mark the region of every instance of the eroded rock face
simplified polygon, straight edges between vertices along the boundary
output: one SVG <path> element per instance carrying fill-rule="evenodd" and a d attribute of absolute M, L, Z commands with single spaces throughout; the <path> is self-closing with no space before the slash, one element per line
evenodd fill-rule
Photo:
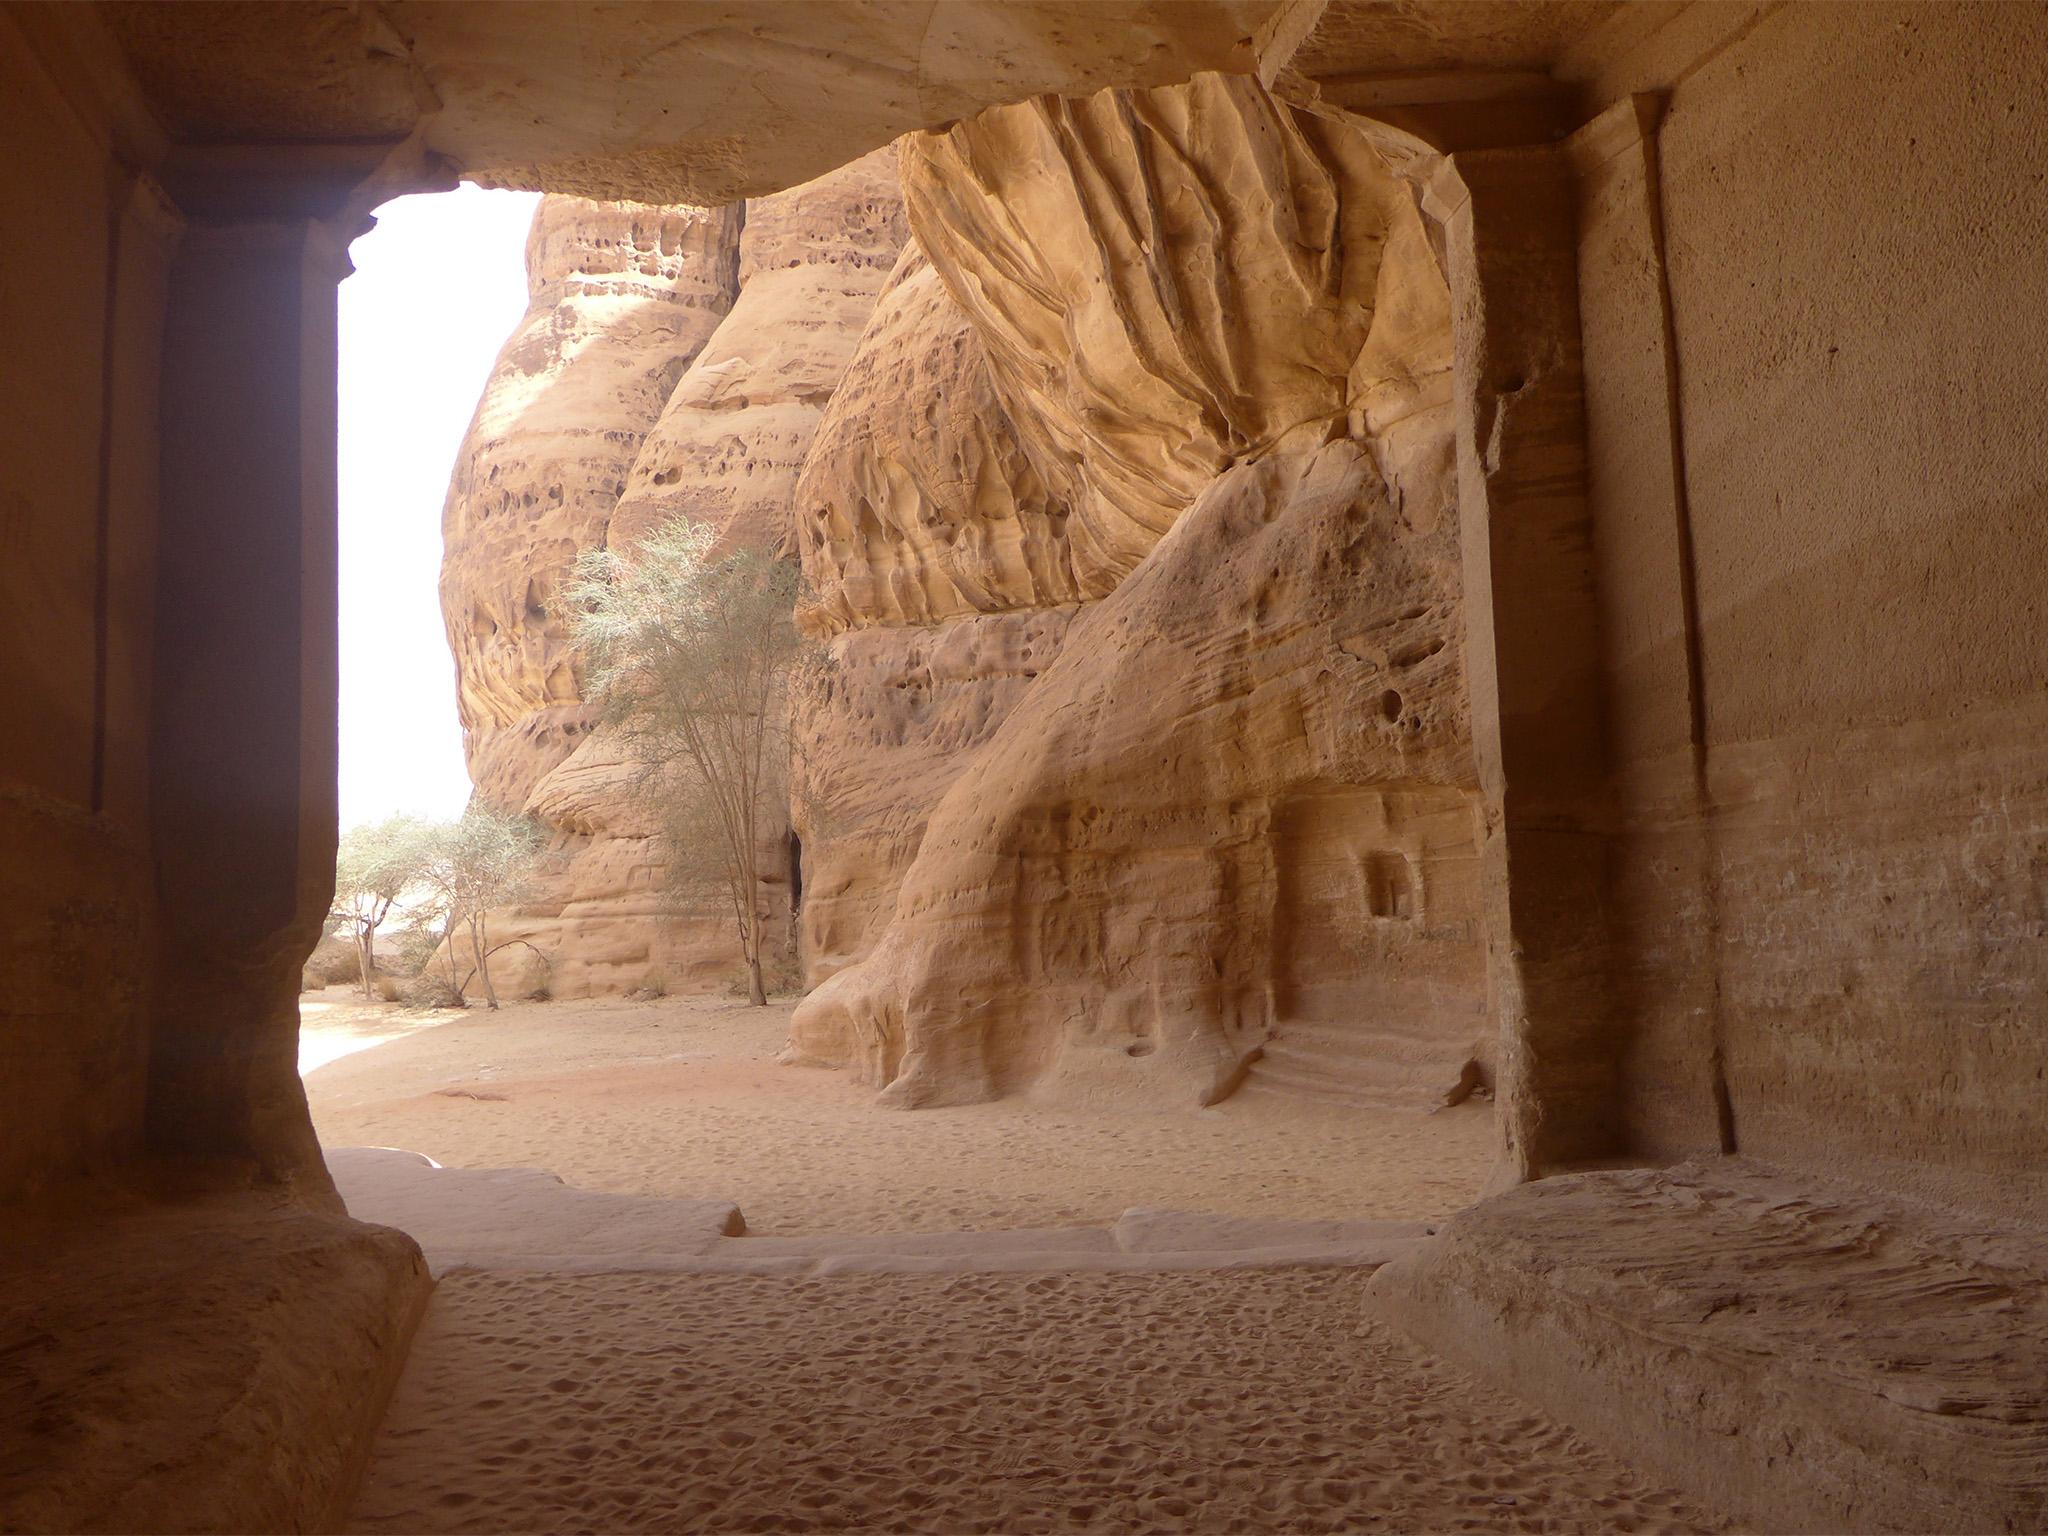
<path fill-rule="evenodd" d="M 732 306 L 737 289 L 741 211 L 658 208 L 551 196 L 540 203 L 527 244 L 530 308 L 502 350 L 456 462 L 443 516 L 442 605 L 458 674 L 458 699 L 472 781 L 488 802 L 516 809 L 548 770 L 568 755 L 589 723 L 562 624 L 548 606 L 581 550 L 601 545 L 640 446 L 679 379 Z"/>
<path fill-rule="evenodd" d="M 719 529 L 725 547 L 776 548 L 787 539 L 795 480 L 823 412 L 843 376 L 907 234 L 892 152 L 883 149 L 792 191 L 748 202 L 739 243 L 739 298 L 715 335 L 683 373 L 653 429 L 644 440 L 615 514 L 612 543 L 632 541 L 679 514 Z"/>
<path fill-rule="evenodd" d="M 948 130 L 904 140 L 903 187 L 918 240 L 981 336 L 993 385 L 1051 499 L 1069 509 L 1072 563 L 1091 596 L 1112 588 L 1218 473 L 1284 443 L 1310 444 L 1348 429 L 1380 434 L 1418 406 L 1440 399 L 1448 364 L 1448 312 L 1415 274 L 1433 264 L 1412 198 L 1356 131 L 1295 112 L 1250 80 L 1206 75 L 1181 88 L 1104 92 L 1077 102 L 1048 98 L 985 112 Z"/>
<path fill-rule="evenodd" d="M 1467 716 L 1457 653 L 1458 583 L 1449 490 L 1398 512 L 1368 453 L 1349 441 L 1240 466 L 1222 475 L 1116 593 L 1073 618 L 1060 654 L 959 774 L 933 814 L 885 935 L 868 959 L 831 977 L 796 1012 L 792 1047 L 801 1060 L 853 1066 L 898 1106 L 969 1102 L 1038 1083 L 1069 1094 L 1212 1101 L 1236 1086 L 1255 1051 L 1292 1021 L 1350 1023 L 1406 1048 L 1417 1074 L 1440 1088 L 1455 1080 L 1485 1031 Z"/>
<path fill-rule="evenodd" d="M 1086 586 L 1074 567 L 1066 536 L 1067 506 L 1051 493 L 1023 447 L 1016 425 L 996 392 L 979 335 L 914 241 L 906 246 L 843 381 L 828 407 L 796 488 L 796 535 L 809 589 L 798 620 L 811 633 L 828 634 L 853 627 L 931 624 L 963 616 L 1071 603 L 1109 590 Z"/>
<path fill-rule="evenodd" d="M 792 816 L 804 849 L 802 949 L 806 980 L 816 984 L 869 953 L 891 920 L 901 880 L 918 853 L 928 820 L 946 792 L 1058 654 L 1075 609 L 1057 608 L 964 618 L 929 627 L 868 629 L 838 636 L 800 677 L 793 701 Z"/>
<path fill-rule="evenodd" d="M 903 145 L 904 188 L 919 246 L 893 278 L 808 460 L 797 498 L 812 630 L 833 635 L 830 663 L 796 707 L 805 757 L 797 806 L 810 883 L 803 923 L 814 992 L 793 1023 L 794 1058 L 854 1067 L 895 1105 L 963 1102 L 1018 1090 L 1213 1102 L 1271 1052 L 1274 1083 L 1335 1075 L 1352 1095 L 1421 1101 L 1449 1090 L 1485 1048 L 1483 956 L 1450 445 L 1448 294 L 1410 196 L 1360 136 L 1277 103 L 1253 82 L 1206 77 L 1188 87 L 1007 107 Z"/>
<path fill-rule="evenodd" d="M 995 391 L 978 334 L 914 243 L 906 247 L 813 442 L 796 490 L 796 533 L 807 582 L 798 623 L 829 640 L 796 692 L 792 812 L 804 851 L 806 890 L 801 916 L 805 978 L 817 983 L 868 952 L 893 914 L 897 889 L 942 794 L 1056 655 L 1082 589 L 1066 544 L 1066 508 L 1048 495 Z"/>
<path fill-rule="evenodd" d="M 473 783 L 489 803 L 535 814 L 556 833 L 541 872 L 519 907 L 493 916 L 492 940 L 511 944 L 492 963 L 501 992 L 565 996 L 716 983 L 735 963 L 734 919 L 717 904 L 679 912 L 664 859 L 658 815 L 638 789 L 639 774 L 584 705 L 575 657 L 551 599 L 582 550 L 632 541 L 679 514 L 713 524 L 729 546 L 775 547 L 785 540 L 795 474 L 905 235 L 893 153 L 877 154 L 786 193 L 714 212 L 544 199 L 528 247 L 533 307 L 502 355 L 461 456 L 449 497 L 442 599 L 456 656 Z M 771 935 L 788 932 L 789 828 L 778 816 L 764 832 L 775 877 L 759 894 Z"/>

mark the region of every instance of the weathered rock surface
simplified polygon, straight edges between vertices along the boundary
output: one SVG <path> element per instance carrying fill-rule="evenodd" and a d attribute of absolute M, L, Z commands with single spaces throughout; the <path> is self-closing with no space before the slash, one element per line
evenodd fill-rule
<path fill-rule="evenodd" d="M 853 1066 L 901 1107 L 970 1101 L 1046 1081 L 1064 1092 L 1211 1101 L 1232 1090 L 1266 1041 L 1293 1022 L 1349 1024 L 1389 1065 L 1380 1087 L 1416 1099 L 1454 1084 L 1485 1032 L 1466 708 L 1456 647 L 1457 573 L 1447 490 L 1398 514 L 1367 452 L 1345 442 L 1237 467 L 1218 481 L 1113 596 L 1078 612 L 1055 659 L 955 780 L 931 816 L 889 928 L 872 954 L 814 991 L 792 1019 L 793 1054 L 804 1061 Z"/>
<path fill-rule="evenodd" d="M 793 703 L 792 817 L 804 850 L 803 956 L 806 978 L 814 984 L 867 953 L 891 917 L 898 887 L 940 797 L 1057 653 L 1075 604 L 1086 594 L 1066 546 L 1066 507 L 1049 496 L 994 388 L 977 332 L 913 242 L 905 249 L 818 430 L 795 491 L 796 539 L 807 581 L 798 623 L 827 640 L 825 654 L 800 677 Z"/>
<path fill-rule="evenodd" d="M 795 474 L 905 235 L 893 153 L 883 151 L 788 192 L 719 211 L 643 209 L 555 198 L 543 201 L 528 248 L 534 307 L 501 358 L 450 486 L 443 596 L 457 662 L 473 783 L 488 802 L 538 815 L 558 836 L 521 905 L 493 917 L 494 975 L 514 997 L 541 990 L 559 996 L 713 984 L 732 970 L 733 919 L 715 902 L 678 908 L 665 863 L 658 820 L 636 789 L 638 775 L 585 706 L 566 628 L 549 603 L 579 552 L 635 539 L 677 515 L 718 527 L 727 546 L 775 547 L 785 540 Z M 772 934 L 785 933 L 790 906 L 788 829 L 779 819 L 764 834 L 775 875 L 759 894 Z"/>
<path fill-rule="evenodd" d="M 739 245 L 739 297 L 719 329 L 682 375 L 656 424 L 643 443 L 614 516 L 611 543 L 622 546 L 679 515 L 718 529 L 725 547 L 775 548 L 787 539 L 795 480 L 827 402 L 840 382 L 906 236 L 893 152 L 885 148 L 792 191 L 747 202 Z"/>
<path fill-rule="evenodd" d="M 919 243 L 970 317 L 985 348 L 993 385 L 1052 500 L 1070 511 L 1071 561 L 1089 596 L 1109 591 L 1219 472 L 1289 440 L 1309 445 L 1335 431 L 1386 432 L 1420 405 L 1442 402 L 1448 366 L 1448 318 L 1440 282 L 1416 281 L 1434 266 L 1412 198 L 1357 131 L 1297 113 L 1248 80 L 1206 75 L 1181 88 L 1104 92 L 1080 101 L 1047 99 L 987 111 L 944 132 L 904 140 L 903 188 Z"/>
<path fill-rule="evenodd" d="M 1449 475 L 1447 292 L 1410 196 L 1354 132 L 1297 115 L 1251 82 L 1206 77 L 1187 87 L 1008 107 L 903 145 L 905 192 L 923 255 L 905 256 L 819 434 L 797 495 L 810 629 L 833 634 L 831 663 L 798 698 L 808 974 L 824 984 L 795 1016 L 792 1057 L 855 1066 L 895 1104 L 958 1103 L 1027 1086 L 1215 1100 L 1260 1062 L 1273 1089 L 1422 1102 L 1467 1085 L 1485 1033 L 1472 780 L 1460 660 L 1461 598 Z"/>
<path fill-rule="evenodd" d="M 1371 1286 L 1373 1308 L 1433 1351 L 1556 1415 L 1627 1459 L 1762 1530 L 2031 1531 L 2048 1519 L 2048 1246 L 2038 1230 L 1975 1219 L 1742 1159 L 1717 1159 L 1666 1169 L 1572 1175 L 1526 1185 L 1460 1213 L 1437 1238 L 1382 1269 Z"/>
<path fill-rule="evenodd" d="M 793 701 L 792 816 L 804 849 L 802 948 L 806 979 L 815 984 L 868 953 L 893 915 L 898 887 L 920 847 L 928 820 L 950 786 L 1058 654 L 1074 610 L 1069 607 L 967 618 L 932 627 L 856 631 L 833 639 L 821 660 L 800 676 Z"/>
<path fill-rule="evenodd" d="M 868 625 L 922 625 L 964 616 L 1071 603 L 1109 590 L 1083 587 L 1066 540 L 1067 506 L 1050 493 L 1019 439 L 1017 428 L 996 392 L 979 335 L 914 241 L 905 248 L 816 435 L 796 490 L 796 538 L 809 589 L 798 622 L 815 634 Z"/>
<path fill-rule="evenodd" d="M 472 781 L 492 804 L 515 809 L 588 727 L 564 627 L 549 602 L 581 550 L 600 545 L 637 453 L 685 368 L 717 328 L 736 297 L 741 211 L 646 207 L 550 196 L 538 208 L 527 248 L 530 301 L 526 317 L 503 349 L 456 462 L 443 517 L 442 603 L 458 677 L 458 698 Z"/>
<path fill-rule="evenodd" d="M 1465 67 L 1484 72 L 1544 70 L 1565 46 L 1621 5 L 1617 0 L 1250 0 L 954 0 L 946 5 L 850 8 L 823 0 L 605 8 L 566 23 L 547 6 L 514 12 L 484 0 L 399 0 L 371 13 L 337 0 L 313 0 L 252 14 L 241 0 L 191 0 L 170 17 L 160 5 L 119 0 L 98 5 L 169 127 L 197 141 L 304 142 L 323 140 L 378 149 L 418 127 L 427 147 L 482 183 L 662 202 L 718 204 L 791 186 L 914 129 L 944 125 L 1002 101 L 1183 81 L 1197 71 L 1270 72 L 1289 59 L 1321 76 L 1384 72 L 1408 78 Z"/>
<path fill-rule="evenodd" d="M 9 1531 L 294 1531 L 339 1528 L 433 1285 L 417 1245 L 403 1233 L 247 1192 L 173 1204 L 72 1207 L 61 1226 L 32 1225 L 19 1209 L 0 1275 L 0 1351 L 7 1389 L 0 1395 L 0 1528 Z"/>

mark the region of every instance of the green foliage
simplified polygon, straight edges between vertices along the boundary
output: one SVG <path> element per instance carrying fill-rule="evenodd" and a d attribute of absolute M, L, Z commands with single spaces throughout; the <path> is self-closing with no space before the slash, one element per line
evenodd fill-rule
<path fill-rule="evenodd" d="M 529 817 L 504 815 L 474 801 L 457 822 L 436 822 L 402 816 L 348 830 L 339 842 L 335 896 L 331 917 L 353 942 L 363 991 L 372 996 L 372 944 L 386 920 L 396 920 L 395 946 L 410 972 L 417 974 L 436 949 L 464 924 L 470 931 L 476 966 L 491 997 L 485 924 L 489 910 L 517 900 L 545 844 L 545 830 Z M 454 975 L 452 951 L 448 984 L 459 999 L 464 978 Z"/>
<path fill-rule="evenodd" d="M 460 916 L 511 903 L 524 891 L 546 839 L 545 829 L 531 817 L 501 813 L 473 800 L 458 821 L 437 826 L 424 878 L 452 914 Z"/>
<path fill-rule="evenodd" d="M 357 826 L 343 833 L 338 844 L 333 917 L 339 923 L 382 922 L 395 902 L 422 880 L 426 864 L 432 854 L 438 827 L 410 816 L 395 816 L 378 823 Z"/>
<path fill-rule="evenodd" d="M 586 664 L 585 694 L 603 704 L 607 719 L 643 771 L 642 790 L 657 803 L 679 890 L 686 896 L 707 881 L 723 888 L 733 911 L 755 1001 L 761 1001 L 760 834 L 772 803 L 784 797 L 788 754 L 785 690 L 802 645 L 792 620 L 799 580 L 794 566 L 753 549 L 719 557 L 711 530 L 676 518 L 629 551 L 590 550 L 579 561 L 561 601 Z"/>
<path fill-rule="evenodd" d="M 435 825 L 409 816 L 394 816 L 381 822 L 353 827 L 340 837 L 337 852 L 335 891 L 329 922 L 342 929 L 354 947 L 360 984 L 365 995 L 373 997 L 373 949 L 376 933 L 400 902 L 423 886 L 437 845 L 438 831 Z"/>
<path fill-rule="evenodd" d="M 450 939 L 459 925 L 468 931 L 473 966 L 468 975 L 457 974 L 453 945 L 449 946 L 450 983 L 459 1000 L 469 979 L 481 979 L 489 1007 L 499 1006 L 488 963 L 494 950 L 488 939 L 489 910 L 511 904 L 524 892 L 546 843 L 546 830 L 534 818 L 497 812 L 474 798 L 458 821 L 438 827 L 425 873 L 424 892 L 415 909 L 415 921 L 440 927 L 442 940 Z"/>

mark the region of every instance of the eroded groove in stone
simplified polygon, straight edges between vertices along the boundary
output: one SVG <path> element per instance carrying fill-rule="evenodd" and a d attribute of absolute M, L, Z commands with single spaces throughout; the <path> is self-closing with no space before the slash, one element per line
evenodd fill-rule
<path fill-rule="evenodd" d="M 1387 1268 L 1373 1286 L 1374 1308 L 1423 1342 L 1592 1433 L 1632 1461 L 1707 1494 L 1719 1507 L 1773 1529 L 2034 1529 L 2048 1505 L 2048 1246 L 2037 1232 L 1996 1227 L 1849 1185 L 1833 1185 L 1741 1159 L 1725 1159 L 1656 1171 L 1587 1174 L 1537 1181 L 1454 1217 L 1436 1241 Z"/>

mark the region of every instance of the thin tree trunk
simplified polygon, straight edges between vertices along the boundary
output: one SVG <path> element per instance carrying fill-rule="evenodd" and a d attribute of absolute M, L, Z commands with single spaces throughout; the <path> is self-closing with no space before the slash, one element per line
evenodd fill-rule
<path fill-rule="evenodd" d="M 765 1006 L 767 1001 L 764 984 L 761 957 L 761 944 L 762 936 L 758 905 L 750 905 L 748 912 L 746 951 L 749 974 L 749 1001 L 751 1006 Z"/>
<path fill-rule="evenodd" d="M 466 1006 L 466 998 L 454 955 L 454 941 L 455 921 L 452 912 L 444 926 L 440 947 L 446 952 L 451 988 L 459 1006 Z"/>
<path fill-rule="evenodd" d="M 361 989 L 366 1000 L 375 1000 L 372 978 L 373 965 L 365 932 L 358 923 L 354 930 L 354 945 L 358 962 Z"/>
<path fill-rule="evenodd" d="M 486 914 L 480 911 L 471 924 L 473 949 L 477 960 L 478 972 L 483 982 L 488 1007 L 496 1011 L 500 1005 L 489 970 L 486 926 L 487 920 Z"/>

